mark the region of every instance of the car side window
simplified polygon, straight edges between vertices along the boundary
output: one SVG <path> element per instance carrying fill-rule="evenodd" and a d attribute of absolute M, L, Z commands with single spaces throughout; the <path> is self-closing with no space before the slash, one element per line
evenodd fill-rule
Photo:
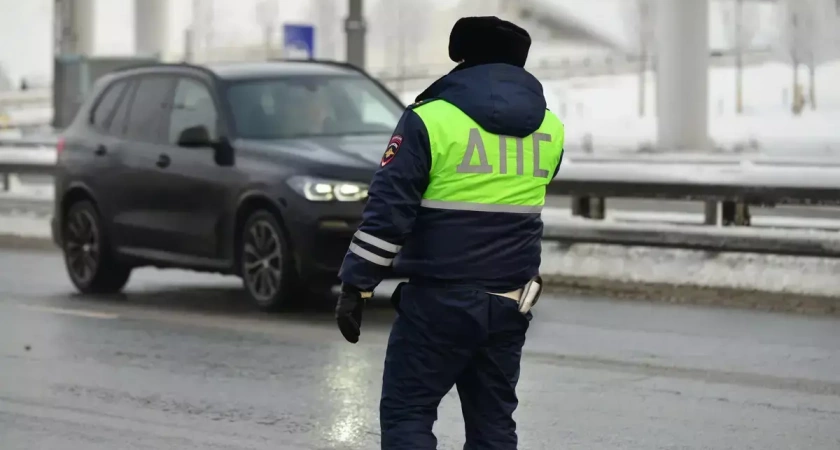
<path fill-rule="evenodd" d="M 129 112 L 126 135 L 129 139 L 146 142 L 161 142 L 161 129 L 162 121 L 167 115 L 171 101 L 173 77 L 164 76 L 144 76 L 139 79 Z"/>
<path fill-rule="evenodd" d="M 100 97 L 93 110 L 91 115 L 90 120 L 94 127 L 103 130 L 107 130 L 110 122 L 114 116 L 114 113 L 118 106 L 118 104 L 123 96 L 123 92 L 127 84 L 127 81 L 119 81 L 110 85 Z"/>
<path fill-rule="evenodd" d="M 169 121 L 169 143 L 176 146 L 180 137 L 185 129 L 200 126 L 205 127 L 211 139 L 218 139 L 218 112 L 216 108 L 210 91 L 206 85 L 201 82 L 191 78 L 182 77 L 178 79 L 175 90 L 174 100 Z"/>
<path fill-rule="evenodd" d="M 137 86 L 137 82 L 132 80 L 127 82 L 127 86 L 120 102 L 109 124 L 108 131 L 111 135 L 118 136 L 122 136 L 125 134 L 127 126 L 128 113 L 132 103 Z"/>

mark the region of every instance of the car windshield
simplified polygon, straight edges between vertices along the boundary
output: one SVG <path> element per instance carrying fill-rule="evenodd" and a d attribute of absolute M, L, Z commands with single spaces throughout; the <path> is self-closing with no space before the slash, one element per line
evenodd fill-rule
<path fill-rule="evenodd" d="M 299 76 L 234 82 L 226 90 L 238 136 L 243 138 L 266 140 L 322 136 L 332 136 L 392 133 L 403 111 L 403 106 L 394 101 L 384 90 L 368 78 L 359 76 Z"/>

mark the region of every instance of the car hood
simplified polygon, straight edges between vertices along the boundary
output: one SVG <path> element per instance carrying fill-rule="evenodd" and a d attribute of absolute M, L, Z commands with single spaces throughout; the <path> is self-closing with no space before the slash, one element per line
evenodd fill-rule
<path fill-rule="evenodd" d="M 389 135 L 385 134 L 372 135 L 316 137 L 275 140 L 242 140 L 237 143 L 237 147 L 248 149 L 270 160 L 289 162 L 298 162 L 303 165 L 319 167 L 338 167 L 358 169 L 366 169 L 372 172 L 378 168 L 381 157 L 387 146 Z"/>

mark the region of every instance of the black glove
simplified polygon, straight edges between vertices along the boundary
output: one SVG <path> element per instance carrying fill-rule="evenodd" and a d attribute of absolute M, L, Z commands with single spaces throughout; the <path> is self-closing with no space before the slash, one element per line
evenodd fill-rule
<path fill-rule="evenodd" d="M 363 309 L 368 298 L 372 297 L 372 292 L 364 292 L 353 286 L 342 284 L 340 293 L 336 308 L 336 318 L 339 329 L 346 340 L 351 343 L 355 344 L 359 340 Z"/>

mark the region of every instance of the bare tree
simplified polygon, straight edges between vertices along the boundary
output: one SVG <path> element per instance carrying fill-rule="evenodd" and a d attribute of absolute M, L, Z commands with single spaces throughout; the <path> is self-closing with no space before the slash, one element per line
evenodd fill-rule
<path fill-rule="evenodd" d="M 811 52 L 814 38 L 814 26 L 812 14 L 813 6 L 811 0 L 795 0 L 786 2 L 784 6 L 785 10 L 783 14 L 785 25 L 782 29 L 785 37 L 784 41 L 787 47 L 791 60 L 793 76 L 792 83 L 793 101 L 792 110 L 796 115 L 801 112 L 803 101 L 801 94 L 799 78 L 799 68 L 802 63 L 813 56 Z"/>
<path fill-rule="evenodd" d="M 794 99 L 793 110 L 796 115 L 801 111 L 804 101 L 800 92 L 798 70 L 801 64 L 807 65 L 809 72 L 809 102 L 812 109 L 816 109 L 816 81 L 815 76 L 817 66 L 826 60 L 837 56 L 835 43 L 840 25 L 840 14 L 836 0 L 786 0 L 782 5 L 780 17 L 782 21 L 782 36 L 783 50 L 791 60 L 793 71 L 793 79 Z"/>
<path fill-rule="evenodd" d="M 743 111 L 743 51 L 748 50 L 754 39 L 760 25 L 757 5 L 752 2 L 747 3 L 743 0 L 729 0 L 722 5 L 721 12 L 724 24 L 727 31 L 726 36 L 735 53 L 735 63 L 736 69 L 735 80 L 736 112 L 740 115 Z"/>
<path fill-rule="evenodd" d="M 650 60 L 653 54 L 652 48 L 655 37 L 655 0 L 636 0 L 630 2 L 623 3 L 624 14 L 626 18 L 627 31 L 630 35 L 631 41 L 637 43 L 633 46 L 639 63 L 639 69 L 638 104 L 640 117 L 645 115 L 647 76 Z"/>

